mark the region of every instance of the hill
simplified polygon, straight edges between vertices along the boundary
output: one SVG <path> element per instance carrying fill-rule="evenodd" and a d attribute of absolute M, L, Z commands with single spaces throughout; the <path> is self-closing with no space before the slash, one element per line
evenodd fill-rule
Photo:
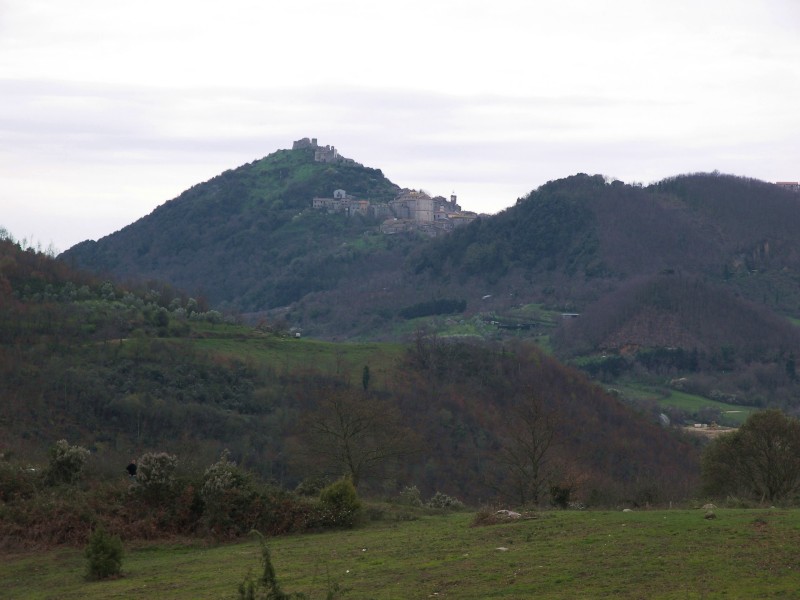
<path fill-rule="evenodd" d="M 579 318 L 566 320 L 551 339 L 557 355 L 617 388 L 635 382 L 646 383 L 665 400 L 671 396 L 671 391 L 695 394 L 694 409 L 685 414 L 672 410 L 672 416 L 684 421 L 693 414 L 694 420 L 736 423 L 746 414 L 741 407 L 778 406 L 793 413 L 797 411 L 798 378 L 796 372 L 796 360 L 800 353 L 800 331 L 786 319 L 777 315 L 764 306 L 745 300 L 720 284 L 711 284 L 695 277 L 662 275 L 633 280 L 589 306 Z"/>
<path fill-rule="evenodd" d="M 580 310 L 623 280 L 666 272 L 701 275 L 713 281 L 723 281 L 747 297 L 781 311 L 794 312 L 798 310 L 797 282 L 800 271 L 800 246 L 796 227 L 800 224 L 798 195 L 762 181 L 716 174 L 699 174 L 674 177 L 644 188 L 600 177 L 581 174 L 547 183 L 496 216 L 479 221 L 447 238 L 435 240 L 415 254 L 411 265 L 417 273 L 456 274 L 484 278 L 488 284 L 521 275 L 527 283 L 526 299 Z"/>
<path fill-rule="evenodd" d="M 577 319 L 556 318 L 551 337 L 556 354 L 632 396 L 671 400 L 673 391 L 695 393 L 694 414 L 722 399 L 736 412 L 737 405 L 797 407 L 796 357 L 800 348 L 794 327 L 786 317 L 798 315 L 799 252 L 800 196 L 764 182 L 716 174 L 699 174 L 674 177 L 644 188 L 597 176 L 579 175 L 546 184 L 501 213 L 418 249 L 409 264 L 419 276 L 446 281 L 458 280 L 464 289 L 480 280 L 495 322 L 508 321 L 511 307 L 532 303 L 556 313 L 567 312 Z M 715 407 L 712 420 L 725 419 Z M 679 411 L 672 415 L 682 420 L 690 416 Z M 649 387 L 641 394 L 641 383 Z"/>
<path fill-rule="evenodd" d="M 392 345 L 323 343 L 241 326 L 166 287 L 129 289 L 71 270 L 65 264 L 5 240 L 0 243 L 0 381 L 0 435 L 3 455 L 41 460 L 47 447 L 60 438 L 87 445 L 97 455 L 102 472 L 116 473 L 129 458 L 147 450 L 165 450 L 185 458 L 188 469 L 211 463 L 226 446 L 242 465 L 289 488 L 314 475 L 338 475 L 349 466 L 337 460 L 338 453 L 320 450 L 317 432 L 332 414 L 365 417 L 373 424 L 357 445 L 367 453 L 374 447 L 396 450 L 393 457 L 358 470 L 364 489 L 375 492 L 413 483 L 429 495 L 438 490 L 472 501 L 491 496 L 526 501 L 546 501 L 553 486 L 599 504 L 622 498 L 639 503 L 687 496 L 697 475 L 696 449 L 596 387 L 577 371 L 564 367 L 526 343 L 494 346 L 446 342 L 422 335 L 407 349 Z M 512 450 L 523 446 L 531 435 L 546 453 L 522 459 Z M 514 474 L 521 469 L 530 474 L 520 479 Z"/>
<path fill-rule="evenodd" d="M 98 241 L 86 241 L 64 252 L 61 258 L 75 266 L 125 279 L 158 279 L 205 298 L 214 305 L 248 311 L 286 305 L 310 293 L 335 287 L 342 273 L 367 254 L 379 262 L 382 249 L 381 238 L 354 244 L 375 220 L 359 214 L 349 217 L 311 210 L 312 198 L 331 197 L 336 189 L 342 189 L 359 198 L 385 202 L 395 197 L 400 188 L 384 177 L 380 170 L 367 168 L 352 162 L 329 163 L 316 161 L 314 148 L 306 147 L 281 151 L 224 173 L 204 183 L 198 184 L 129 226 Z"/>

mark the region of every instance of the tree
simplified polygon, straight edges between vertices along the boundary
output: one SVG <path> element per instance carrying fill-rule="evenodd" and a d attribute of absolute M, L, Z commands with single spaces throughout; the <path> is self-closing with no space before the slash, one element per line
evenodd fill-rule
<path fill-rule="evenodd" d="M 376 396 L 358 392 L 348 387 L 324 388 L 319 396 L 316 410 L 308 414 L 302 424 L 307 445 L 318 465 L 330 474 L 347 475 L 356 488 L 365 478 L 376 474 L 382 468 L 413 452 L 412 433 L 403 425 L 397 408 Z"/>
<path fill-rule="evenodd" d="M 370 380 L 370 373 L 369 366 L 365 365 L 363 369 L 362 376 L 362 386 L 365 393 L 368 389 Z"/>
<path fill-rule="evenodd" d="M 736 431 L 719 437 L 710 444 L 703 455 L 702 472 L 705 491 L 714 495 L 743 495 L 763 501 L 774 502 L 791 498 L 800 491 L 800 420 L 787 416 L 776 408 L 751 415 L 745 423 Z"/>
<path fill-rule="evenodd" d="M 501 481 L 505 482 L 504 488 L 510 491 L 522 506 L 529 504 L 538 504 L 547 485 L 547 467 L 555 432 L 556 412 L 546 406 L 539 395 L 529 392 L 521 396 L 506 410 L 503 430 L 500 435 L 500 448 L 493 458 L 501 470 Z"/>

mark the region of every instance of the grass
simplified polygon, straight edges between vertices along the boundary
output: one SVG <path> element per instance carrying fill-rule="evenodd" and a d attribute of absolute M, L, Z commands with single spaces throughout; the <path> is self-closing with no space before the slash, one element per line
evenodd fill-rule
<path fill-rule="evenodd" d="M 748 418 L 751 413 L 759 410 L 754 407 L 730 404 L 674 390 L 670 390 L 669 396 L 661 400 L 660 403 L 667 406 L 672 406 L 683 409 L 690 412 L 695 412 L 703 408 L 708 407 L 717 408 L 722 412 L 725 419 L 735 424 L 740 425 Z"/>
<path fill-rule="evenodd" d="M 206 336 L 189 340 L 195 347 L 224 357 L 269 365 L 278 372 L 314 371 L 329 374 L 340 374 L 348 376 L 355 382 L 360 382 L 364 365 L 369 366 L 373 377 L 388 373 L 402 358 L 405 349 L 404 345 L 389 343 L 337 343 L 308 339 L 300 339 L 255 333 L 251 329 L 220 325 L 207 328 Z"/>
<path fill-rule="evenodd" d="M 723 424 L 735 426 L 741 425 L 751 414 L 759 409 L 755 407 L 726 403 L 701 396 L 667 388 L 653 388 L 646 385 L 629 384 L 627 385 L 616 385 L 615 388 L 621 390 L 626 397 L 645 400 L 654 400 L 664 406 L 672 406 L 683 410 L 691 414 L 695 414 L 702 409 L 709 407 L 719 409 L 723 415 Z"/>
<path fill-rule="evenodd" d="M 765 510 L 719 509 L 717 520 L 705 520 L 701 510 L 661 510 L 629 512 L 544 512 L 536 519 L 485 527 L 469 527 L 473 516 L 467 513 L 424 517 L 412 522 L 380 522 L 349 531 L 281 537 L 268 540 L 278 578 L 285 591 L 306 593 L 311 598 L 323 598 L 333 582 L 346 589 L 345 598 L 397 599 L 402 598 L 537 598 L 560 599 L 589 598 L 795 598 L 799 580 L 800 510 Z M 42 553 L 4 556 L 0 564 L 0 580 L 5 598 L 43 599 L 48 598 L 235 598 L 237 585 L 250 568 L 259 573 L 259 552 L 255 539 L 240 543 L 216 547 L 149 545 L 129 549 L 123 563 L 123 578 L 93 583 L 83 581 L 84 560 L 79 549 L 61 549 Z"/>

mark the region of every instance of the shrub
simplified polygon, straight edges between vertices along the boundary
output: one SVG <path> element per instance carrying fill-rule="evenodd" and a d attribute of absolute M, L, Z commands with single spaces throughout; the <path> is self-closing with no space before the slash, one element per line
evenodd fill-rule
<path fill-rule="evenodd" d="M 571 487 L 565 486 L 554 485 L 550 487 L 551 504 L 557 508 L 566 509 L 570 504 L 570 499 L 572 491 Z"/>
<path fill-rule="evenodd" d="M 295 489 L 295 493 L 301 496 L 310 496 L 317 497 L 320 493 L 328 484 L 327 480 L 323 477 L 314 477 L 302 480 Z"/>
<path fill-rule="evenodd" d="M 177 456 L 162 452 L 154 453 L 150 452 L 141 456 L 138 463 L 136 478 L 143 494 L 150 499 L 157 500 L 165 498 L 175 488 L 175 472 L 177 465 Z"/>
<path fill-rule="evenodd" d="M 230 453 L 226 448 L 222 453 L 220 459 L 214 463 L 205 471 L 203 479 L 203 485 L 201 491 L 201 496 L 206 503 L 213 502 L 218 498 L 230 490 L 242 487 L 245 485 L 247 478 L 236 465 L 235 461 L 230 460 Z"/>
<path fill-rule="evenodd" d="M 56 442 L 49 450 L 50 459 L 46 475 L 47 481 L 52 484 L 66 483 L 69 484 L 75 483 L 80 477 L 90 453 L 87 449 L 76 445 L 72 446 L 64 439 Z"/>
<path fill-rule="evenodd" d="M 320 494 L 321 524 L 331 526 L 353 527 L 362 507 L 355 488 L 350 478 L 345 477 L 333 483 L 322 490 Z"/>
<path fill-rule="evenodd" d="M 104 579 L 119 574 L 121 570 L 123 550 L 121 539 L 117 536 L 111 536 L 100 526 L 97 526 L 91 535 L 84 555 L 88 560 L 86 579 Z"/>
<path fill-rule="evenodd" d="M 416 486 L 407 486 L 399 493 L 399 503 L 403 505 L 418 507 L 422 506 L 421 494 L 419 490 Z"/>
<path fill-rule="evenodd" d="M 255 490 L 249 476 L 236 466 L 235 462 L 229 459 L 229 450 L 224 450 L 219 460 L 206 470 L 200 494 L 204 504 L 204 521 L 207 526 L 218 533 L 226 533 L 239 534 L 248 531 L 254 527 L 264 510 L 264 500 Z"/>
<path fill-rule="evenodd" d="M 441 492 L 437 491 L 429 500 L 426 505 L 430 508 L 441 509 L 459 510 L 464 508 L 464 504 L 457 499 Z"/>
<path fill-rule="evenodd" d="M 495 511 L 487 508 L 481 508 L 475 515 L 471 524 L 472 527 L 480 526 L 493 525 L 497 523 L 497 519 L 495 515 Z"/>
<path fill-rule="evenodd" d="M 36 471 L 30 467 L 24 468 L 18 465 L 4 462 L 0 462 L 0 504 L 29 499 L 36 493 L 36 486 L 37 480 Z"/>

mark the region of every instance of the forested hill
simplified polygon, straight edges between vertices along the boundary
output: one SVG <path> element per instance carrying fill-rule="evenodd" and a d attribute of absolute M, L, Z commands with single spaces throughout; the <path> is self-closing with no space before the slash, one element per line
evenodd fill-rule
<path fill-rule="evenodd" d="M 193 293 L 201 293 L 216 305 L 222 304 L 238 310 L 254 310 L 288 304 L 311 292 L 335 287 L 342 270 L 358 256 L 360 250 L 342 245 L 359 237 L 372 222 L 361 216 L 326 215 L 310 209 L 313 197 L 332 197 L 334 190 L 341 189 L 360 199 L 386 201 L 394 198 L 399 188 L 383 176 L 382 172 L 350 162 L 326 163 L 315 161 L 313 147 L 278 151 L 264 158 L 223 173 L 207 182 L 196 185 L 129 226 L 100 240 L 80 243 L 62 254 L 62 258 L 74 265 L 97 272 L 114 274 L 117 278 L 160 279 Z"/>
<path fill-rule="evenodd" d="M 447 342 L 424 336 L 407 349 L 395 345 L 322 343 L 222 321 L 221 315 L 167 288 L 132 290 L 76 272 L 59 262 L 0 238 L 0 463 L 7 458 L 37 464 L 56 440 L 63 438 L 90 448 L 97 468 L 116 478 L 130 458 L 151 450 L 176 453 L 186 469 L 204 469 L 227 447 L 239 464 L 289 488 L 318 475 L 337 477 L 348 470 L 333 443 L 347 422 L 368 422 L 346 455 L 365 462 L 358 473 L 361 489 L 392 495 L 404 486 L 417 485 L 426 496 L 442 491 L 472 502 L 496 498 L 520 504 L 549 500 L 553 486 L 576 500 L 596 504 L 665 502 L 689 497 L 697 475 L 697 450 L 589 382 L 585 376 L 548 358 L 531 344 L 515 343 L 499 346 Z M 536 463 L 526 462 L 527 443 L 537 443 Z"/>
<path fill-rule="evenodd" d="M 609 287 L 632 277 L 655 275 L 662 272 L 698 274 L 736 286 L 746 296 L 785 311 L 796 312 L 800 306 L 799 282 L 800 272 L 800 196 L 762 181 L 716 174 L 679 175 L 645 188 L 581 174 L 545 184 L 501 213 L 428 245 L 414 257 L 412 265 L 416 273 L 461 273 L 497 281 L 514 272 L 523 274 L 530 283 L 528 295 L 546 301 L 549 294 L 560 304 L 570 303 L 580 310 Z"/>

